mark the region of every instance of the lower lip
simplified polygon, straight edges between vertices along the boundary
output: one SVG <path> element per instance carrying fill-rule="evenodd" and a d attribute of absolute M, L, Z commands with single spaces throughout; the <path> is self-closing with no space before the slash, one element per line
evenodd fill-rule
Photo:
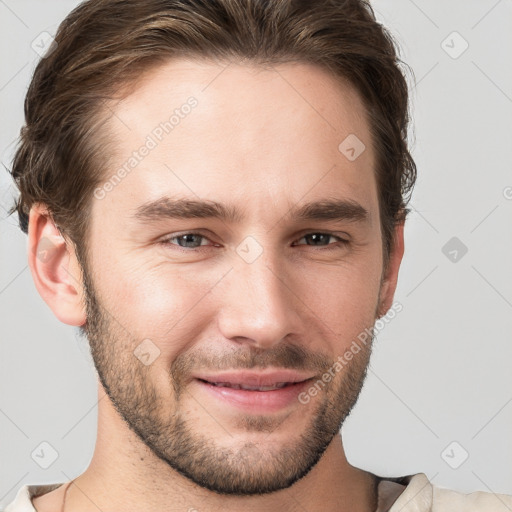
<path fill-rule="evenodd" d="M 261 413 L 278 411 L 294 403 L 300 403 L 297 396 L 309 386 L 311 379 L 297 383 L 288 385 L 282 388 L 268 391 L 256 391 L 217 386 L 198 379 L 195 380 L 207 393 L 224 402 L 251 412 L 259 412 Z"/>

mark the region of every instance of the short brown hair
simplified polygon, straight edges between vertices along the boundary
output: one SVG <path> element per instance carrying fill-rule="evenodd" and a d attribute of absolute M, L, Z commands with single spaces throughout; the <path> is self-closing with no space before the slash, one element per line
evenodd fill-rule
<path fill-rule="evenodd" d="M 38 63 L 25 99 L 26 124 L 22 129 L 11 173 L 20 191 L 20 196 L 10 213 L 17 210 L 21 229 L 28 233 L 28 216 L 31 206 L 37 202 L 45 203 L 54 222 L 74 243 L 79 251 L 86 251 L 88 221 L 94 187 L 103 180 L 109 153 L 109 140 L 97 136 L 105 116 L 105 101 L 133 83 L 142 72 L 173 57 L 237 58 L 263 64 L 289 62 L 313 63 L 349 81 L 361 95 L 368 115 L 376 157 L 376 172 L 385 260 L 387 264 L 396 223 L 405 220 L 408 200 L 416 179 L 416 167 L 407 145 L 408 111 L 408 86 L 399 65 L 398 48 L 389 32 L 377 22 L 372 8 L 366 0 L 87 0 L 74 9 L 60 25 L 49 54 Z"/>

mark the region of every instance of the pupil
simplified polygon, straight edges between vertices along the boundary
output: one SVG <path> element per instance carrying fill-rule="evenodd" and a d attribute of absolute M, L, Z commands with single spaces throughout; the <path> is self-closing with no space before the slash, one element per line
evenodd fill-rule
<path fill-rule="evenodd" d="M 185 243 L 188 248 L 189 245 L 187 244 L 192 243 L 193 246 L 193 237 L 197 237 L 199 235 L 192 234 L 188 234 L 186 235 L 182 235 L 181 238 Z M 192 237 L 192 241 L 191 239 Z"/>
<path fill-rule="evenodd" d="M 324 241 L 327 241 L 330 236 L 331 235 L 323 234 L 311 234 L 306 236 L 312 237 L 314 241 L 317 241 L 320 240 L 318 239 L 323 237 L 327 239 Z"/>

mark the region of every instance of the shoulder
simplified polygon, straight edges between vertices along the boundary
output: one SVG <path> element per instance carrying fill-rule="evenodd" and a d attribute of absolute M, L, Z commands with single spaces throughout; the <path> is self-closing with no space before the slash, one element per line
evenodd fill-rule
<path fill-rule="evenodd" d="M 452 510 L 463 510 L 469 512 L 478 511 L 501 512 L 508 512 L 512 511 L 512 495 L 507 495 L 481 491 L 477 491 L 467 494 L 462 493 L 452 490 L 433 486 L 433 512 L 442 512 Z"/>
<path fill-rule="evenodd" d="M 49 493 L 59 488 L 64 483 L 54 483 L 52 484 L 37 484 L 33 485 L 25 484 L 19 488 L 13 501 L 4 508 L 0 510 L 0 512 L 36 512 L 33 502 L 34 499 Z"/>
<path fill-rule="evenodd" d="M 489 492 L 477 491 L 467 494 L 457 491 L 433 485 L 424 473 L 419 473 L 402 477 L 392 478 L 381 477 L 383 482 L 387 481 L 404 486 L 403 490 L 390 508 L 389 512 L 473 512 L 512 512 L 512 496 L 508 495 Z"/>

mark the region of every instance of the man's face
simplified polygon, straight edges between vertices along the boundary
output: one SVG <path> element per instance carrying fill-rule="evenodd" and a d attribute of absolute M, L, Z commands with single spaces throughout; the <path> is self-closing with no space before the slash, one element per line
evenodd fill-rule
<path fill-rule="evenodd" d="M 265 493 L 285 488 L 309 472 L 332 441 L 356 401 L 363 383 L 371 349 L 369 341 L 350 361 L 334 367 L 358 335 L 373 325 L 378 311 L 383 259 L 374 159 L 369 130 L 358 94 L 313 65 L 284 64 L 268 69 L 232 64 L 226 67 L 178 59 L 147 74 L 138 90 L 113 107 L 107 130 L 118 148 L 111 159 L 106 181 L 133 157 L 125 176 L 102 189 L 93 200 L 89 245 L 87 329 L 94 360 L 102 385 L 122 418 L 159 459 L 200 485 L 219 493 L 242 494 Z M 173 200 L 214 201 L 239 214 L 237 218 L 177 216 L 176 209 L 147 206 L 166 196 L 170 207 Z M 322 210 L 330 215 L 297 218 L 296 211 L 308 202 L 339 201 L 342 207 Z M 357 158 L 344 146 L 337 148 L 351 134 L 367 146 Z M 317 394 L 308 392 L 330 369 L 331 378 L 316 386 Z M 289 383 L 279 389 L 261 388 L 278 382 Z M 237 389 L 240 384 L 258 389 Z"/>

